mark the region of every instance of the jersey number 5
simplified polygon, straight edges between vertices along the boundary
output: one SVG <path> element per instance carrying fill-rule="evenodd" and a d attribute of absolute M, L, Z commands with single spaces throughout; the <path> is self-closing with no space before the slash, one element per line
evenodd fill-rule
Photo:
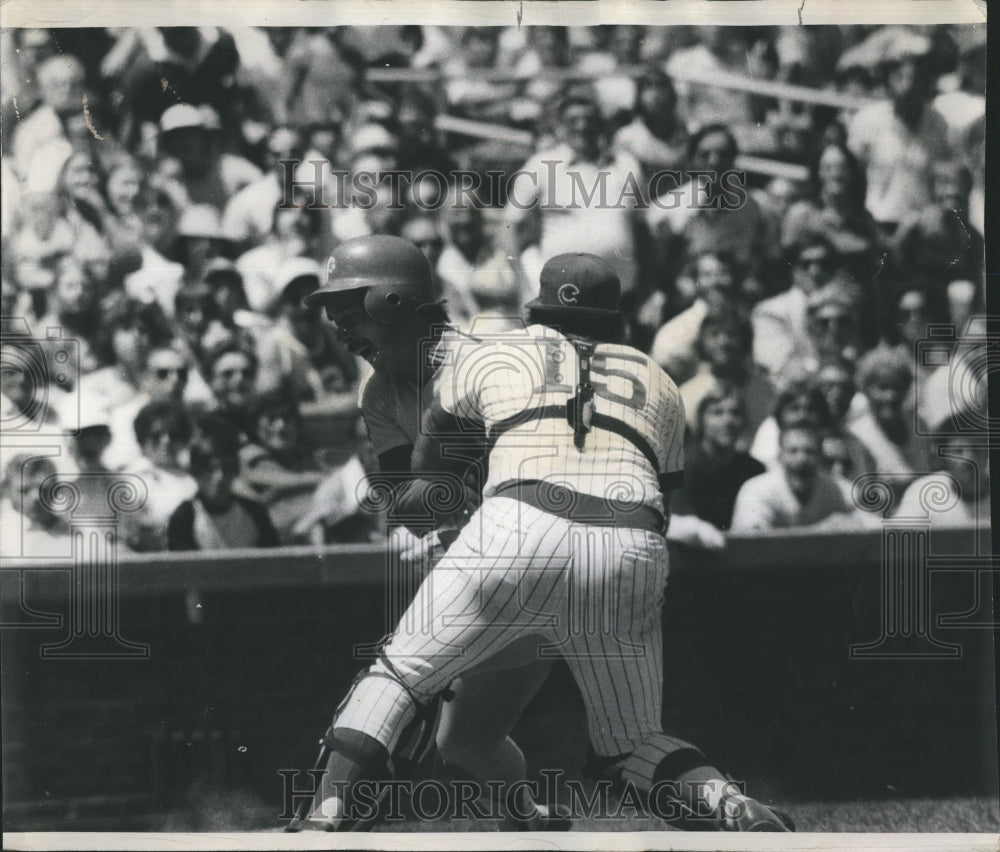
<path fill-rule="evenodd" d="M 620 361 L 645 365 L 645 359 L 639 356 L 625 353 L 616 353 L 609 356 L 604 353 L 594 353 L 591 362 L 591 381 L 596 395 L 611 402 L 639 410 L 645 407 L 647 399 L 647 390 L 640 378 L 624 369 L 609 367 L 608 360 Z M 548 393 L 573 395 L 575 389 L 564 381 L 563 364 L 551 356 L 546 358 L 546 386 L 543 390 Z M 627 396 L 610 390 L 607 382 L 601 379 L 616 378 L 628 383 L 632 392 Z"/>

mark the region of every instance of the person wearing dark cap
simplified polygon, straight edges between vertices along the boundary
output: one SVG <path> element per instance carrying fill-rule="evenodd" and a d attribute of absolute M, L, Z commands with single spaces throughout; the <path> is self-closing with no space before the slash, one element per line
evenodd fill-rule
<path fill-rule="evenodd" d="M 385 771 L 402 729 L 455 682 L 494 674 L 490 692 L 502 709 L 493 728 L 455 724 L 457 693 L 445 705 L 437 742 L 443 759 L 465 778 L 499 779 L 513 786 L 526 776 L 524 759 L 509 733 L 553 661 L 539 655 L 541 643 L 562 651 L 584 696 L 593 751 L 590 765 L 603 775 L 631 785 L 636 796 L 649 794 L 657 780 L 675 780 L 679 807 L 708 816 L 707 827 L 735 830 L 791 831 L 788 818 L 738 793 L 695 746 L 662 734 L 661 604 L 667 569 L 666 530 L 669 511 L 665 497 L 681 477 L 684 416 L 676 386 L 648 356 L 617 343 L 623 329 L 620 280 L 608 263 L 595 255 L 564 252 L 542 266 L 539 297 L 528 304 L 530 326 L 488 339 L 457 342 L 435 377 L 434 393 L 413 452 L 413 464 L 444 487 L 466 467 L 452 450 L 477 427 L 489 436 L 488 470 L 482 505 L 429 575 L 374 665 L 357 680 L 326 735 L 325 773 L 314 817 L 336 831 L 357 822 L 353 785 Z M 579 595 L 603 613 L 620 606 L 616 636 L 566 633 Z M 507 814 L 529 827 L 539 808 L 527 797 Z M 577 540 L 606 542 L 603 547 L 573 546 Z M 609 692 L 630 700 L 604 701 Z M 614 588 L 617 604 L 605 597 Z"/>
<path fill-rule="evenodd" d="M 437 297 L 431 267 L 419 247 L 399 237 L 381 235 L 351 239 L 338 246 L 328 260 L 325 282 L 305 299 L 306 308 L 322 307 L 347 349 L 367 361 L 372 370 L 362 382 L 359 394 L 359 406 L 377 464 L 373 478 L 383 480 L 393 488 L 387 519 L 394 536 L 420 543 L 410 552 L 432 561 L 453 541 L 479 501 L 478 490 L 469 489 L 451 510 L 428 513 L 434 483 L 423 478 L 412 464 L 413 447 L 419 437 L 424 403 L 432 398 L 433 378 L 442 361 L 434 352 L 444 353 L 454 342 L 447 311 Z M 513 762 L 513 768 L 497 770 L 516 779 L 524 778 L 523 757 L 508 739 L 507 717 L 511 726 L 520 712 L 517 695 L 497 706 L 496 691 L 512 692 L 517 684 L 538 684 L 550 668 L 546 664 L 537 666 L 532 676 L 517 668 L 510 677 L 501 673 L 467 678 L 452 687 L 456 697 L 443 705 L 439 743 L 460 745 L 467 736 L 496 749 L 496 759 L 502 768 Z M 322 795 L 311 817 L 323 822 Z M 405 752 L 413 738 L 404 735 L 398 751 Z"/>

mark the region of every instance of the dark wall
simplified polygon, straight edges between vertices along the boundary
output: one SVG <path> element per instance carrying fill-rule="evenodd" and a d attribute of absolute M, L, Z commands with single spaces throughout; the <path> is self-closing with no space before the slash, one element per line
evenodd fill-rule
<path fill-rule="evenodd" d="M 358 667 L 353 645 L 379 640 L 394 617 L 387 611 L 384 557 L 376 548 L 303 549 L 260 554 L 161 556 L 120 565 L 118 631 L 123 639 L 148 645 L 148 656 L 48 658 L 76 621 L 69 612 L 70 570 L 3 570 L 3 705 L 4 828 L 10 830 L 235 830 L 276 825 L 283 806 L 279 769 L 307 768 L 314 760 L 317 738 Z M 959 658 L 850 659 L 849 646 L 880 637 L 881 536 L 781 537 L 731 542 L 725 556 L 675 550 L 665 612 L 664 719 L 667 731 L 689 738 L 756 793 L 791 798 L 990 792 L 997 789 L 992 634 L 991 630 L 931 626 L 937 641 L 959 645 Z M 582 704 L 566 669 L 557 667 L 514 733 L 533 763 L 578 773 L 587 743 Z M 975 606 L 976 576 L 939 559 L 931 574 L 929 607 L 932 616 Z M 83 639 L 59 652 L 106 653 L 120 644 Z M 894 646 L 897 653 L 939 650 L 911 632 Z M 59 626 L 11 627 L 44 619 L 43 612 L 61 616 Z M 943 536 L 936 552 L 952 552 Z"/>

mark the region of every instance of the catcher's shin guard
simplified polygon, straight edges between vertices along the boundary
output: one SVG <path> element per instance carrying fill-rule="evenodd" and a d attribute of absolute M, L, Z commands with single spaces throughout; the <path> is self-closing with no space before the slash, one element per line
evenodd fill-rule
<path fill-rule="evenodd" d="M 426 762 L 433 748 L 438 702 L 420 703 L 395 673 L 390 663 L 382 658 L 388 672 L 361 671 L 334 715 L 334 721 L 320 739 L 320 750 L 312 775 L 321 779 L 313 799 L 303 799 L 295 816 L 284 829 L 290 832 L 308 829 L 347 831 L 369 829 L 377 817 L 379 808 L 387 790 L 386 782 L 396 778 L 412 778 Z M 411 700 L 416 711 L 414 717 L 401 731 L 392 754 L 379 741 L 364 733 L 337 724 L 341 712 L 361 682 L 372 677 L 383 677 L 400 683 Z M 322 811 L 323 804 L 333 798 L 339 800 L 341 812 L 335 816 Z M 363 790 L 364 798 L 354 794 Z M 450 694 L 446 693 L 438 698 L 447 698 Z"/>

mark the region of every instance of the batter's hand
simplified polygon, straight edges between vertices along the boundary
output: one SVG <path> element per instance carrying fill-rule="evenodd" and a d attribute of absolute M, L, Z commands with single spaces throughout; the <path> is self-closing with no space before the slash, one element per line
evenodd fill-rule
<path fill-rule="evenodd" d="M 407 565 L 422 565 L 429 567 L 439 559 L 444 554 L 444 548 L 436 530 L 422 537 L 414 544 L 402 551 L 400 558 L 401 563 Z"/>
<path fill-rule="evenodd" d="M 713 525 L 693 515 L 672 515 L 666 537 L 670 541 L 674 541 L 695 547 L 699 547 L 712 550 L 718 550 L 725 547 L 725 535 Z"/>

